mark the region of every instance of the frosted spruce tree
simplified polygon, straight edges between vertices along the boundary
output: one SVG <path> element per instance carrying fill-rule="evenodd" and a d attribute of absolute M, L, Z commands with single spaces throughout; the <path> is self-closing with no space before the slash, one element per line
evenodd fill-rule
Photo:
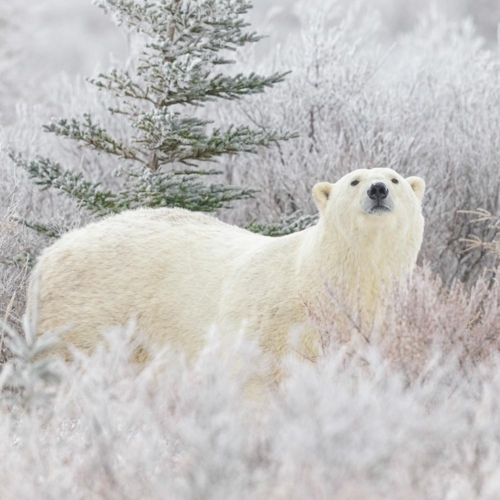
<path fill-rule="evenodd" d="M 120 189 L 109 190 L 84 178 L 76 169 L 69 169 L 52 159 L 39 156 L 30 161 L 15 151 L 10 155 L 17 165 L 25 169 L 42 189 L 54 188 L 77 199 L 80 205 L 99 217 L 135 207 L 178 207 L 208 212 L 227 206 L 232 201 L 252 197 L 253 190 L 205 181 L 207 176 L 221 174 L 215 169 L 200 169 L 201 162 L 212 162 L 224 154 L 255 153 L 257 148 L 290 138 L 290 134 L 274 130 L 253 129 L 245 125 L 232 125 L 225 129 L 218 128 L 210 121 L 198 118 L 193 112 L 195 108 L 219 99 L 232 100 L 259 93 L 283 80 L 287 73 L 277 73 L 267 76 L 238 74 L 233 76 L 225 74 L 220 70 L 233 62 L 227 55 L 246 44 L 257 42 L 261 37 L 248 30 L 249 24 L 242 19 L 251 7 L 250 0 L 97 0 L 96 4 L 112 15 L 119 24 L 138 35 L 142 48 L 131 70 L 115 69 L 88 81 L 99 89 L 112 95 L 120 105 L 108 109 L 115 119 L 125 119 L 131 132 L 127 140 L 120 139 L 98 123 L 90 113 L 84 114 L 82 119 L 57 119 L 44 126 L 44 131 L 75 141 L 79 146 L 117 157 L 121 165 L 112 173 L 120 179 Z M 58 236 L 52 227 L 36 223 L 26 223 L 31 227 L 50 236 Z"/>

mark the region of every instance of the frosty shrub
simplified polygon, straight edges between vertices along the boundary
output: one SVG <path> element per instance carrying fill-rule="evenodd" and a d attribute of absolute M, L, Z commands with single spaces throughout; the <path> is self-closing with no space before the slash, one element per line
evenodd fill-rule
<path fill-rule="evenodd" d="M 363 322 L 361 314 L 352 315 L 340 289 L 329 286 L 328 298 L 321 303 L 309 305 L 310 316 L 320 332 L 324 351 L 347 349 L 350 355 L 359 356 L 367 346 L 376 345 L 391 369 L 403 374 L 408 382 L 413 382 L 429 368 L 434 356 L 445 362 L 451 359 L 456 362 L 465 375 L 477 365 L 488 361 L 500 351 L 500 338 L 496 333 L 500 327 L 500 286 L 486 279 L 481 279 L 468 291 L 460 281 L 448 287 L 426 267 L 417 270 L 410 284 L 393 284 L 393 291 L 387 291 L 384 301 L 382 319 L 374 322 Z M 347 313 L 347 322 L 343 317 Z"/>
<path fill-rule="evenodd" d="M 222 129 L 236 122 L 257 128 L 297 130 L 301 137 L 272 149 L 261 149 L 258 155 L 233 155 L 222 161 L 226 177 L 224 185 L 245 190 L 250 186 L 258 190 L 254 199 L 238 201 L 230 211 L 219 211 L 219 215 L 230 222 L 272 235 L 286 234 L 314 223 L 316 212 L 309 192 L 315 181 L 333 181 L 356 167 L 391 166 L 404 175 L 420 175 L 428 182 L 424 206 L 427 226 L 420 260 L 429 261 L 447 285 L 457 278 L 472 284 L 485 268 L 491 267 L 494 261 L 483 246 L 467 253 L 464 238 L 476 236 L 487 243 L 493 240 L 498 230 L 484 222 L 472 225 L 468 222 L 474 217 L 457 211 L 484 209 L 497 214 L 499 185 L 496 166 L 498 107 L 498 66 L 495 51 L 486 48 L 470 22 L 452 22 L 435 14 L 426 14 L 414 30 L 399 35 L 392 50 L 382 43 L 385 26 L 378 24 L 371 11 L 347 11 L 339 5 L 296 2 L 294 10 L 301 18 L 301 34 L 291 34 L 283 46 L 272 45 L 273 32 L 268 43 L 270 50 L 255 61 L 251 52 L 236 52 L 238 62 L 228 74 L 246 73 L 249 65 L 262 75 L 293 71 L 284 82 L 262 94 L 231 102 L 208 103 L 194 114 L 201 120 L 216 120 Z M 99 92 L 78 78 L 54 77 L 44 89 L 44 100 L 34 107 L 19 102 L 14 124 L 0 130 L 0 216 L 11 221 L 0 252 L 3 260 L 36 255 L 51 239 L 28 234 L 15 220 L 31 221 L 58 232 L 87 223 L 89 215 L 76 198 L 56 195 L 57 190 L 35 191 L 26 174 L 6 158 L 7 148 L 25 152 L 26 157 L 57 157 L 57 162 L 72 175 L 82 175 L 82 179 L 108 193 L 120 193 L 124 178 L 109 176 L 113 170 L 126 174 L 117 155 L 99 154 L 89 148 L 74 148 L 74 141 L 63 141 L 57 135 L 41 131 L 39 123 L 50 123 L 52 116 L 82 116 L 87 112 L 112 138 L 130 139 L 131 130 L 125 118 L 107 113 L 107 107 L 119 108 L 121 100 L 108 92 Z M 12 284 L 0 303 L 4 313 L 16 288 L 22 289 L 22 281 L 4 280 Z M 23 308 L 16 306 L 13 311 L 18 322 Z M 9 277 L 18 272 L 6 270 Z"/>
<path fill-rule="evenodd" d="M 9 0 L 5 0 L 0 5 L 0 73 L 2 77 L 0 81 L 0 123 L 5 123 L 11 121 L 13 112 L 11 104 L 15 99 L 19 97 L 21 90 L 16 83 L 17 75 L 15 69 L 20 67 L 23 63 L 22 38 L 26 35 L 25 26 L 32 27 L 30 24 L 31 18 L 29 14 L 23 17 L 23 10 L 26 6 L 26 0 L 20 0 L 17 2 Z"/>
<path fill-rule="evenodd" d="M 242 395 L 247 377 L 259 353 L 243 344 L 222 356 L 216 333 L 196 362 L 187 363 L 182 356 L 168 349 L 152 357 L 151 364 L 141 367 L 126 362 L 133 348 L 132 328 L 107 334 L 108 350 L 98 349 L 91 358 L 75 352 L 75 364 L 62 366 L 47 358 L 43 370 L 27 352 L 33 352 L 33 343 L 15 350 L 17 356 L 0 375 L 3 387 L 17 387 L 17 391 L 3 391 L 0 415 L 2 499 L 51 497 L 55 500 L 68 498 L 233 499 L 420 499 L 492 500 L 499 497 L 500 440 L 498 435 L 500 375 L 498 349 L 499 287 L 480 280 L 471 293 L 458 286 L 448 290 L 426 270 L 418 272 L 411 287 L 397 296 L 381 327 L 379 339 L 354 325 L 349 333 L 356 350 L 335 337 L 335 324 L 318 319 L 326 340 L 324 354 L 313 364 L 296 356 L 288 360 L 291 378 L 261 401 L 246 400 Z M 54 386 L 53 374 L 61 380 Z"/>
<path fill-rule="evenodd" d="M 461 212 L 472 217 L 471 224 L 481 224 L 484 228 L 488 239 L 472 234 L 462 240 L 466 247 L 466 251 L 470 252 L 479 250 L 481 255 L 488 254 L 493 256 L 497 263 L 500 256 L 500 241 L 499 237 L 500 221 L 500 216 L 491 214 L 489 211 L 482 209 L 478 210 L 464 211 Z M 489 269 L 490 272 L 493 272 L 493 279 L 497 278 L 496 277 L 495 269 Z"/>
<path fill-rule="evenodd" d="M 21 328 L 21 317 L 24 312 L 26 288 L 30 273 L 33 260 L 32 249 L 38 245 L 32 232 L 21 227 L 12 220 L 8 211 L 5 216 L 0 219 L 0 318 L 5 323 L 9 322 L 14 328 Z M 5 340 L 6 327 L 0 326 L 0 366 L 7 356 L 8 350 Z"/>
<path fill-rule="evenodd" d="M 41 416 L 50 415 L 54 396 L 61 381 L 60 374 L 56 367 L 63 361 L 54 359 L 41 357 L 52 350 L 58 342 L 58 336 L 54 333 L 37 338 L 36 321 L 37 317 L 35 313 L 32 317 L 25 315 L 23 323 L 23 331 L 22 335 L 2 321 L 2 341 L 12 354 L 10 360 L 3 364 L 0 379 L 1 402 L 13 416 L 19 413 L 34 412 Z"/>

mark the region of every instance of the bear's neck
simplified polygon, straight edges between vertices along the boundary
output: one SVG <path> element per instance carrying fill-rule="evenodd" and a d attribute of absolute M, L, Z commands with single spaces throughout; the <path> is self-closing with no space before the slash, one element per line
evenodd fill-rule
<path fill-rule="evenodd" d="M 375 232 L 358 241 L 353 245 L 336 231 L 330 228 L 326 229 L 320 221 L 311 231 L 311 237 L 304 239 L 304 245 L 299 252 L 299 259 L 301 271 L 302 289 L 306 291 L 307 300 L 322 296 L 330 290 L 339 294 L 349 307 L 358 307 L 370 316 L 377 312 L 383 291 L 392 284 L 394 280 L 400 280 L 410 275 L 414 264 L 414 257 L 403 250 L 408 247 L 402 241 L 394 241 L 394 234 L 389 238 L 382 232 Z M 334 301 L 340 297 L 333 297 Z"/>

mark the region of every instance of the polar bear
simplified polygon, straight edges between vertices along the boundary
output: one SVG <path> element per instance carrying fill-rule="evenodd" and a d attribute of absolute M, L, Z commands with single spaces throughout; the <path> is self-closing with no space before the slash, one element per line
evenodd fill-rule
<path fill-rule="evenodd" d="M 423 236 L 424 222 L 420 205 L 426 184 L 418 177 L 404 178 L 389 168 L 354 170 L 335 183 L 321 182 L 313 187 L 312 194 L 320 215 L 318 224 L 300 232 L 280 237 L 266 237 L 222 222 L 209 216 L 180 209 L 140 209 L 121 213 L 69 233 L 44 251 L 37 264 L 32 281 L 40 284 L 30 288 L 28 311 L 38 302 L 39 332 L 53 331 L 71 324 L 62 341 L 90 351 L 102 340 L 103 329 L 126 324 L 133 315 L 136 327 L 151 349 L 168 344 L 190 356 L 196 356 L 205 344 L 208 331 L 213 324 L 228 337 L 241 330 L 268 355 L 278 361 L 290 351 L 291 330 L 300 331 L 302 349 L 311 356 L 316 352 L 318 333 L 308 321 L 307 303 L 324 293 L 326 283 L 342 278 L 345 296 L 357 299 L 366 311 L 374 311 L 383 282 L 409 276 L 415 264 Z"/>

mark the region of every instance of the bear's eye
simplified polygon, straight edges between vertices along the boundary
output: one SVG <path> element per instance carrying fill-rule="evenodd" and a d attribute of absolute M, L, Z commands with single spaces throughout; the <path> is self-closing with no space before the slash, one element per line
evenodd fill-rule
<path fill-rule="evenodd" d="M 351 186 L 355 186 L 360 183 L 359 182 L 358 180 L 357 180 L 355 180 L 351 182 Z"/>
<path fill-rule="evenodd" d="M 394 184 L 398 184 L 399 183 L 398 179 L 394 178 L 393 177 L 392 181 Z"/>

